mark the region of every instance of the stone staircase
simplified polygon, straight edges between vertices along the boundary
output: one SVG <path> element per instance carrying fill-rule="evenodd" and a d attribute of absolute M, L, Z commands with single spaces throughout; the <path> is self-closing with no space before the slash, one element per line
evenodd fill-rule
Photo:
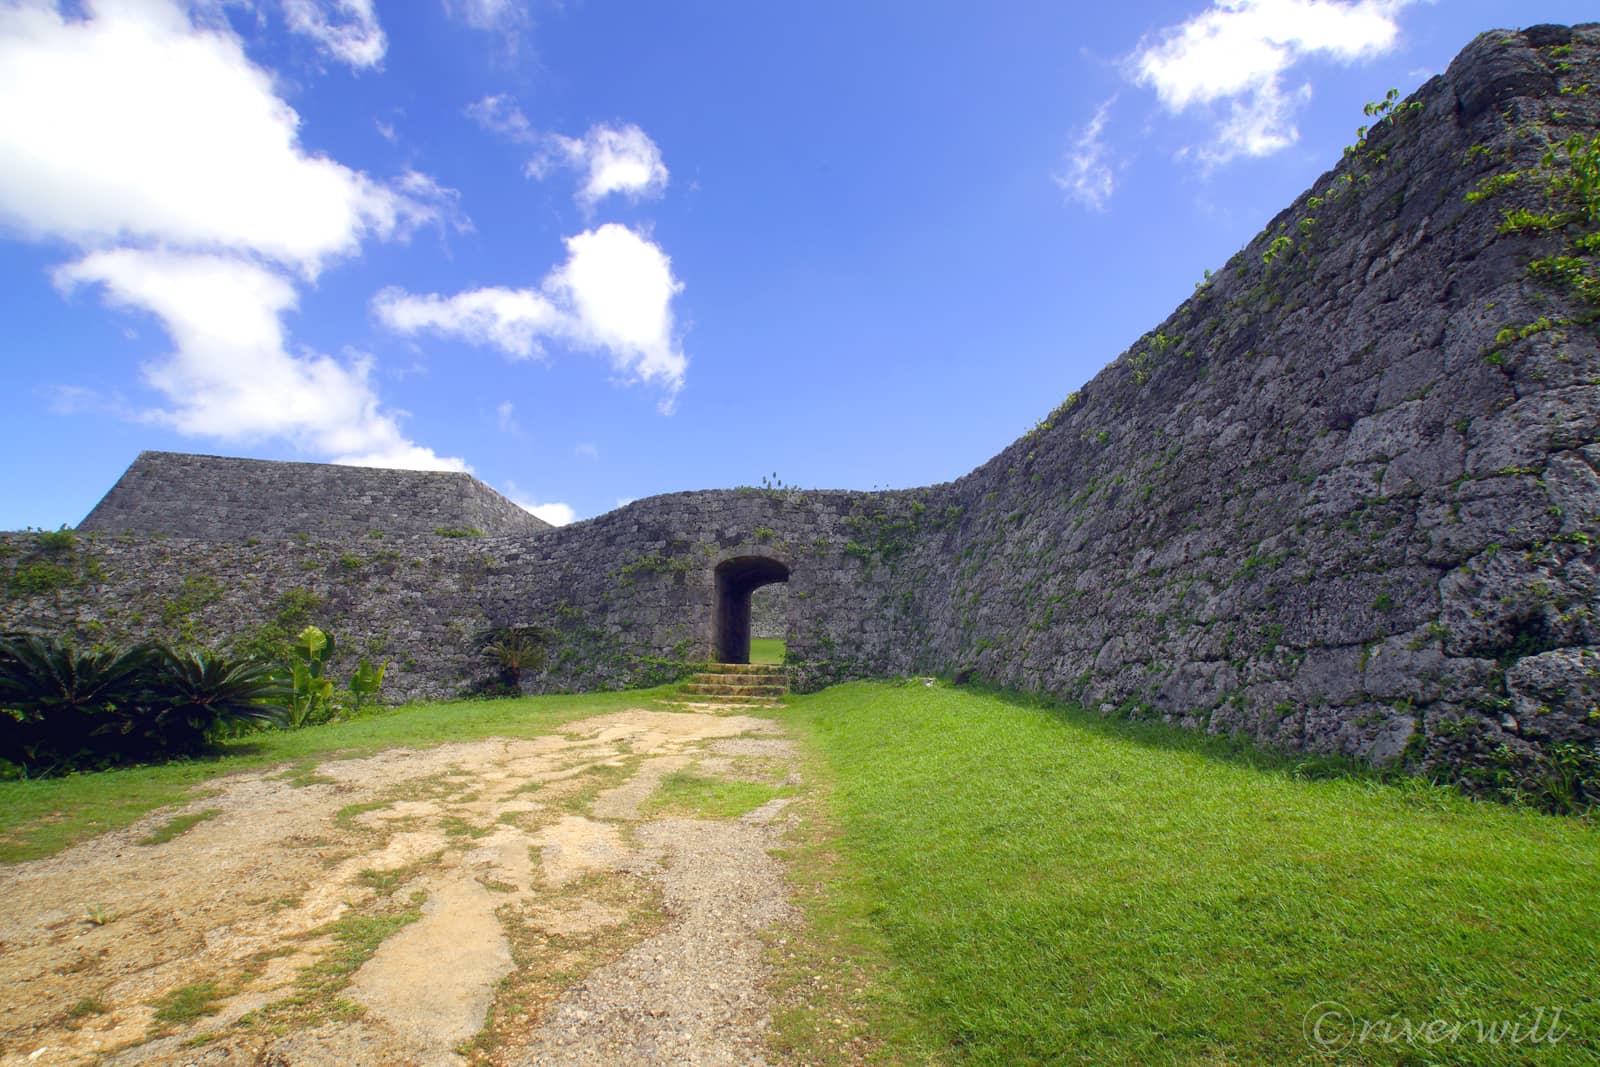
<path fill-rule="evenodd" d="M 778 705 L 788 689 L 786 668 L 778 665 L 713 663 L 708 665 L 680 687 L 684 703 L 733 707 L 756 706 L 764 707 Z"/>

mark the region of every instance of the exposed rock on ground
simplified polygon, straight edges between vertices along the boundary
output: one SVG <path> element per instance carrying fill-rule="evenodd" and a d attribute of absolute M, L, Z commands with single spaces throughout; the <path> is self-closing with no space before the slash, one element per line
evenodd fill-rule
<path fill-rule="evenodd" d="M 781 865 L 771 855 L 787 826 L 781 799 L 734 820 L 652 813 L 648 802 L 666 774 L 682 770 L 713 777 L 736 756 L 741 779 L 793 784 L 792 760 L 775 722 L 742 716 L 636 710 L 582 720 L 531 741 L 494 740 L 321 763 L 308 786 L 304 770 L 232 776 L 188 808 L 218 813 L 162 845 L 138 843 L 175 813 L 171 809 L 52 857 L 0 870 L 0 980 L 8 1006 L 0 1028 L 0 1064 L 439 1065 L 479 1062 L 514 1064 L 760 1063 L 769 1002 L 759 933 L 789 916 Z"/>

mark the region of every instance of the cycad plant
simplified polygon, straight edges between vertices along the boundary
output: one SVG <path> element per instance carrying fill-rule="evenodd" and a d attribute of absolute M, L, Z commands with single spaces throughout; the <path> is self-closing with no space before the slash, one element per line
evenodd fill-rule
<path fill-rule="evenodd" d="M 190 753 L 201 751 L 211 742 L 266 727 L 284 725 L 291 691 L 271 664 L 246 658 L 232 658 L 206 649 L 179 651 L 159 647 L 153 658 L 149 693 L 137 728 L 155 752 Z"/>
<path fill-rule="evenodd" d="M 80 650 L 65 642 L 33 634 L 7 634 L 0 642 L 0 757 L 25 767 L 49 771 L 64 765 L 90 765 L 117 760 L 122 711 L 139 703 L 154 650 L 144 643 L 127 649 L 101 648 Z"/>
<path fill-rule="evenodd" d="M 288 691 L 269 665 L 201 650 L 178 652 L 159 645 L 140 644 L 127 649 L 99 648 L 81 650 L 61 638 L 11 633 L 0 638 L 0 760 L 34 776 L 200 752 L 216 740 L 281 721 Z"/>
<path fill-rule="evenodd" d="M 546 633 L 537 627 L 519 626 L 490 628 L 479 631 L 473 643 L 480 656 L 498 670 L 500 687 L 506 692 L 521 693 L 521 675 L 526 671 L 538 670 L 546 664 Z"/>

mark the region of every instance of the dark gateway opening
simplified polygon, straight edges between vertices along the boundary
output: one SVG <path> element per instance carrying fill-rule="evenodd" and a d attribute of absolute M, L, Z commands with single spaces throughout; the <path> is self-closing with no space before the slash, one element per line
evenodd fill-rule
<path fill-rule="evenodd" d="M 776 582 L 786 582 L 789 577 L 789 567 L 771 558 L 748 556 L 726 560 L 716 567 L 716 613 L 715 652 L 717 660 L 724 663 L 748 663 L 750 659 L 751 627 L 751 595 L 756 588 Z"/>

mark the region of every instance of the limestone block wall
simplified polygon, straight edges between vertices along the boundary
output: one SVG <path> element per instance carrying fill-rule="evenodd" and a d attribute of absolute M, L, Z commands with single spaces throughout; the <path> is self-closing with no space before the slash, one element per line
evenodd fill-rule
<path fill-rule="evenodd" d="M 1507 210 L 1571 211 L 1540 158 L 1575 134 L 1599 161 L 1600 100 L 1581 86 L 1600 84 L 1600 27 L 1486 34 L 1309 190 L 1194 296 L 1027 436 L 947 491 L 968 507 L 967 520 L 939 561 L 948 581 L 918 591 L 915 614 L 932 621 L 930 665 L 971 664 L 981 677 L 1130 714 L 1160 716 L 1211 731 L 1241 732 L 1287 748 L 1345 752 L 1384 761 L 1401 755 L 1489 776 L 1544 746 L 1600 739 L 1595 667 L 1600 521 L 1600 292 L 1542 278 L 1531 264 L 1554 254 L 1595 279 L 1594 251 L 1574 253 L 1577 236 L 1600 229 L 1594 216 L 1555 231 L 1504 232 Z M 1468 199 L 1487 182 L 1499 195 Z"/>
<path fill-rule="evenodd" d="M 391 661 L 385 692 L 393 699 L 458 697 L 493 672 L 472 658 L 471 637 L 487 626 L 536 626 L 550 633 L 549 664 L 523 681 L 529 691 L 615 688 L 669 680 L 713 656 L 716 565 L 736 557 L 763 556 L 788 566 L 792 651 L 806 660 L 795 675 L 806 686 L 910 668 L 910 652 L 900 640 L 906 584 L 892 558 L 899 549 L 877 536 L 886 518 L 913 506 L 902 494 L 736 490 L 668 495 L 643 500 L 599 518 L 530 537 L 297 538 L 227 541 L 121 534 L 0 534 L 0 628 L 73 632 L 85 640 L 162 639 L 224 645 L 250 639 L 271 625 L 292 631 L 313 622 L 337 634 L 350 668 L 361 654 Z"/>
<path fill-rule="evenodd" d="M 752 636 L 760 638 L 782 639 L 786 636 L 788 604 L 787 584 L 779 582 L 764 586 L 756 590 L 752 598 Z"/>
<path fill-rule="evenodd" d="M 550 527 L 468 474 L 395 470 L 322 464 L 272 461 L 145 451 L 77 528 L 85 532 L 159 534 L 209 540 L 285 537 L 295 535 L 330 538 L 377 533 L 385 535 L 431 535 L 439 528 L 473 529 L 496 535 L 535 533 Z"/>
<path fill-rule="evenodd" d="M 549 666 L 524 684 L 532 690 L 614 687 L 663 680 L 712 655 L 718 564 L 759 555 L 787 566 L 787 632 L 797 688 L 886 673 L 954 673 L 1074 700 L 1110 714 L 1157 718 L 1298 750 L 1340 753 L 1490 781 L 1567 745 L 1600 745 L 1600 551 L 1600 268 L 1594 260 L 1600 209 L 1573 205 L 1560 177 L 1599 125 L 1600 26 L 1486 34 L 1382 123 L 1164 321 L 1000 455 L 954 483 L 893 493 L 737 490 L 657 496 L 566 528 L 493 537 L 372 539 L 357 528 L 271 542 L 219 523 L 196 541 L 98 535 L 63 549 L 31 534 L 0 537 L 1 626 L 68 628 L 87 636 L 182 632 L 216 639 L 249 632 L 289 602 L 311 602 L 347 645 L 394 659 L 393 694 L 450 696 L 482 675 L 467 640 L 482 625 L 538 625 L 552 633 Z M 1536 227 L 1505 224 L 1515 207 L 1546 220 Z"/>

